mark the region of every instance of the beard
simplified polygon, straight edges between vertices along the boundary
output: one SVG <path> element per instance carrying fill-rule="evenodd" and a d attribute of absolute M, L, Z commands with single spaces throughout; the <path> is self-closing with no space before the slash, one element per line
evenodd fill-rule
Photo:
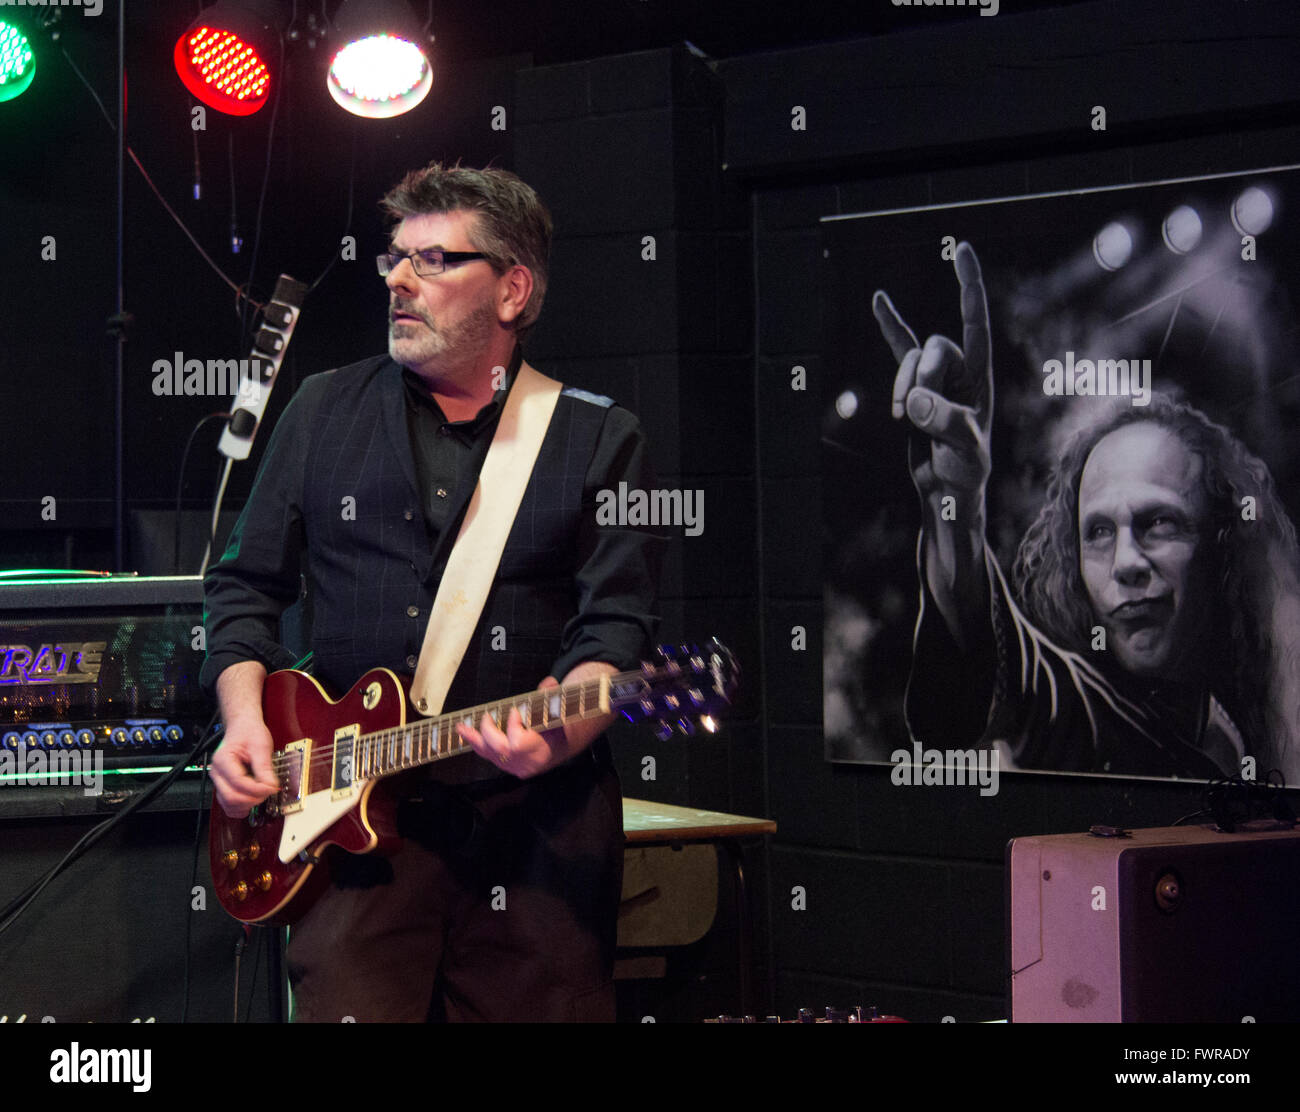
<path fill-rule="evenodd" d="M 389 356 L 398 364 L 415 369 L 447 356 L 459 362 L 486 347 L 499 323 L 493 302 L 486 300 L 454 325 L 440 329 L 428 314 L 413 305 L 395 302 L 390 309 Z M 424 323 L 392 322 L 391 315 L 397 311 L 414 314 Z"/>

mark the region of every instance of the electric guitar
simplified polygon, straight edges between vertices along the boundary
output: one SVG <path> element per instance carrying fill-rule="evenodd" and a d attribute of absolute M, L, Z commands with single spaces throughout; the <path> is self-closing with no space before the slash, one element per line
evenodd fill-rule
<path fill-rule="evenodd" d="M 280 782 L 280 791 L 252 809 L 246 818 L 230 819 L 215 800 L 211 813 L 209 847 L 212 877 L 220 904 L 233 916 L 243 922 L 291 923 L 301 916 L 328 882 L 327 848 L 334 847 L 350 853 L 391 852 L 401 843 L 396 830 L 396 801 L 385 789 L 385 777 L 473 751 L 456 733 L 458 723 L 476 727 L 486 713 L 503 729 L 511 710 L 517 707 L 525 726 L 541 731 L 619 711 L 630 721 L 656 720 L 661 741 L 677 730 L 693 734 L 695 717 L 710 733 L 718 727 L 713 715 L 735 695 L 739 670 L 730 652 L 714 638 L 703 650 L 683 645 L 678 653 L 660 648 L 661 664 L 645 663 L 641 669 L 563 685 L 434 717 L 408 720 L 409 680 L 385 668 L 372 669 L 337 702 L 308 674 L 290 669 L 269 674 L 263 689 L 264 720 L 273 739 L 272 768 Z"/>

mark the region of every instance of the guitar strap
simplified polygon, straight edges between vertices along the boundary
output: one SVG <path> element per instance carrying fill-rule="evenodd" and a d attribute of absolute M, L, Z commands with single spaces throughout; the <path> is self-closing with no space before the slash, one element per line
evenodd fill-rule
<path fill-rule="evenodd" d="M 435 598 L 410 692 L 411 702 L 420 715 L 438 715 L 476 627 L 500 563 L 504 547 L 524 494 L 563 385 L 524 363 L 517 372 Z"/>

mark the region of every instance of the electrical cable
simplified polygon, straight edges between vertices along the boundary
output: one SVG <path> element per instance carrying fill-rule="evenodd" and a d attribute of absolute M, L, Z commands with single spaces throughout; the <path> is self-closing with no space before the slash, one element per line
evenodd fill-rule
<path fill-rule="evenodd" d="M 188 457 L 196 435 L 206 422 L 218 419 L 229 420 L 233 414 L 229 412 L 225 411 L 207 414 L 194 425 L 187 439 L 181 458 L 178 472 L 174 522 L 173 569 L 174 574 L 181 575 L 180 545 L 181 541 L 181 509 L 185 469 Z"/>
<path fill-rule="evenodd" d="M 251 304 L 260 310 L 263 306 L 245 295 L 242 288 L 230 279 L 199 243 L 184 222 L 166 200 L 145 169 L 133 149 L 128 145 L 126 149 L 127 154 L 160 204 L 185 235 L 204 261 L 235 294 L 237 298 Z M 74 73 L 80 80 L 95 101 L 112 131 L 116 133 L 117 125 L 108 112 L 99 96 L 72 59 L 65 47 L 60 47 L 61 51 Z"/>

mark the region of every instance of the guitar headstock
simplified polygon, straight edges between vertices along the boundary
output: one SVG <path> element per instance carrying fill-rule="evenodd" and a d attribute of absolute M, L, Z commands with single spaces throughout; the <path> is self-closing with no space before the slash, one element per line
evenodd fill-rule
<path fill-rule="evenodd" d="M 694 735 L 697 721 L 706 732 L 716 732 L 719 726 L 715 716 L 731 702 L 738 686 L 739 668 L 732 653 L 714 637 L 702 647 L 694 645 L 660 646 L 656 652 L 660 660 L 643 662 L 640 672 L 622 673 L 611 681 L 611 698 L 629 722 L 657 721 L 656 735 L 664 741 L 676 730 L 685 735 Z"/>

